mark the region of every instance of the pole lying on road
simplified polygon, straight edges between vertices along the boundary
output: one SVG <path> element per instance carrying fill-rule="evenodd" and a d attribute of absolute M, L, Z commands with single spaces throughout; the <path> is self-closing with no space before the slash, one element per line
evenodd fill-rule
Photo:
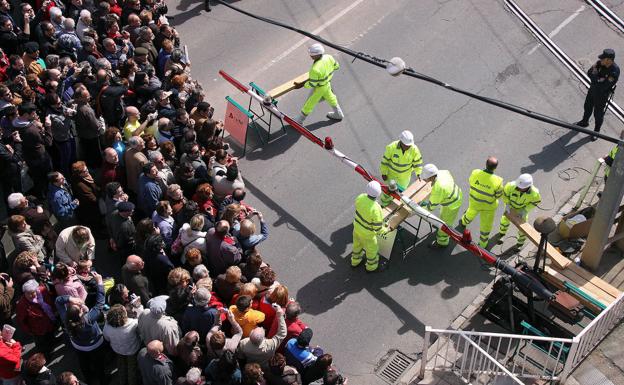
<path fill-rule="evenodd" d="M 293 128 L 309 140 L 327 151 L 345 164 L 352 168 L 366 180 L 379 182 L 384 193 L 404 203 L 417 215 L 447 234 L 454 241 L 472 253 L 511 277 L 518 286 L 528 290 L 540 298 L 546 300 L 554 300 L 554 294 L 543 285 L 539 280 L 523 271 L 515 268 L 502 260 L 487 250 L 482 248 L 472 241 L 469 229 L 461 233 L 450 227 L 439 218 L 413 201 L 407 196 L 400 195 L 396 192 L 389 189 L 387 185 L 373 176 L 363 167 L 335 148 L 331 138 L 327 137 L 323 140 L 315 135 L 299 123 L 278 109 L 269 96 L 265 99 L 221 69 L 218 73 L 226 80 L 240 91 L 246 94 L 263 105 L 268 111 L 286 122 Z"/>

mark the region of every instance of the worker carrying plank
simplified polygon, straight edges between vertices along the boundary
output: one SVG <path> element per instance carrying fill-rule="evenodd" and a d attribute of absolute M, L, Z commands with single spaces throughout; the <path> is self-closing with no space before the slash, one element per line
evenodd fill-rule
<path fill-rule="evenodd" d="M 460 208 L 462 204 L 462 192 L 455 182 L 451 174 L 448 170 L 440 170 L 433 164 L 426 164 L 423 168 L 422 172 L 420 176 L 423 181 L 432 183 L 432 188 L 429 200 L 423 201 L 420 205 L 430 211 L 434 211 L 437 206 L 441 206 L 440 215 L 440 219 L 445 222 L 448 226 L 452 226 L 457 217 Z M 449 235 L 438 229 L 436 236 L 436 240 L 428 246 L 431 248 L 446 248 L 449 243 Z"/>
<path fill-rule="evenodd" d="M 533 177 L 529 174 L 521 174 L 516 180 L 508 183 L 504 186 L 503 193 L 503 200 L 506 205 L 505 212 L 509 213 L 512 208 L 526 223 L 528 220 L 528 213 L 532 210 L 541 202 L 541 196 L 539 191 L 533 184 Z M 504 214 L 500 221 L 499 235 L 498 244 L 503 244 L 503 238 L 506 234 L 511 222 Z M 523 246 L 526 239 L 525 233 L 520 230 L 515 247 L 517 251 Z"/>
<path fill-rule="evenodd" d="M 355 211 L 353 223 L 353 247 L 351 259 L 351 265 L 353 268 L 358 267 L 366 256 L 365 268 L 367 273 L 371 273 L 381 271 L 387 267 L 385 258 L 380 265 L 379 260 L 377 235 L 386 235 L 390 230 L 383 222 L 383 216 L 382 209 L 376 199 L 382 194 L 382 189 L 380 183 L 376 181 L 370 181 L 366 188 L 366 192 L 359 195 L 355 201 Z"/>
<path fill-rule="evenodd" d="M 414 139 L 413 135 L 410 131 L 406 130 L 401 133 L 399 140 L 394 141 L 386 146 L 380 165 L 380 172 L 383 180 L 387 182 L 389 185 L 393 185 L 392 181 L 396 182 L 397 187 L 401 191 L 405 190 L 410 184 L 412 172 L 418 177 L 422 170 L 422 157 L 419 149 L 414 143 Z M 391 202 L 393 198 L 386 194 L 382 194 L 381 199 L 382 208 L 386 206 Z"/>
<path fill-rule="evenodd" d="M 304 104 L 296 121 L 301 124 L 311 114 L 317 104 L 324 99 L 333 108 L 333 112 L 329 112 L 326 116 L 330 119 L 335 120 L 342 120 L 344 116 L 336 96 L 332 91 L 331 82 L 334 72 L 340 68 L 339 63 L 330 55 L 325 53 L 324 47 L 320 43 L 315 43 L 308 48 L 308 52 L 313 62 L 309 72 L 308 81 L 295 83 L 295 90 L 303 87 L 311 89 L 310 95 Z"/>
<path fill-rule="evenodd" d="M 498 164 L 498 160 L 494 157 L 489 156 L 487 160 L 485 169 L 477 169 L 473 170 L 469 178 L 470 191 L 469 196 L 469 206 L 462 217 L 457 229 L 461 231 L 479 215 L 480 217 L 480 231 L 479 246 L 483 248 L 487 247 L 489 240 L 489 235 L 493 226 L 494 217 L 499 203 L 499 199 L 502 195 L 503 191 L 503 178 L 494 174 Z"/>

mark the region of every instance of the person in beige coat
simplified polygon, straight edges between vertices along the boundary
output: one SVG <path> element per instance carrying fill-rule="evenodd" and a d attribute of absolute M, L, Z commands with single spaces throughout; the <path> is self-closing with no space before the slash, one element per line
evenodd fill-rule
<path fill-rule="evenodd" d="M 89 228 L 84 226 L 72 226 L 63 230 L 59 235 L 57 240 L 55 249 L 57 258 L 62 262 L 70 266 L 75 267 L 78 261 L 86 259 L 94 260 L 95 256 L 95 240 Z"/>

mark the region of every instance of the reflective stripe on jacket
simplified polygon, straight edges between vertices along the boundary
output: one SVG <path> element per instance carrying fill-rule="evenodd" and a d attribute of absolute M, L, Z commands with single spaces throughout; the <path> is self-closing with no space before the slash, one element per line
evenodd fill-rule
<path fill-rule="evenodd" d="M 430 206 L 432 208 L 438 205 L 447 206 L 461 204 L 461 198 L 462 196 L 461 189 L 456 185 L 452 176 L 448 170 L 439 170 L 429 198 Z"/>
<path fill-rule="evenodd" d="M 404 151 L 402 149 L 399 141 L 398 140 L 387 145 L 380 166 L 380 171 L 382 175 L 391 176 L 391 175 L 398 176 L 405 174 L 410 177 L 412 170 L 416 175 L 420 175 L 423 163 L 421 153 L 416 145 L 412 145 L 408 150 Z"/>
<path fill-rule="evenodd" d="M 333 72 L 339 69 L 340 67 L 339 63 L 329 54 L 324 54 L 321 58 L 313 63 L 309 72 L 309 80 L 304 84 L 305 88 L 316 88 L 324 86 L 330 83 L 333 76 Z"/>
<path fill-rule="evenodd" d="M 526 192 L 522 192 L 516 189 L 516 183 L 514 181 L 506 184 L 504 188 L 503 201 L 512 208 L 516 210 L 525 210 L 528 212 L 537 206 L 541 201 L 541 196 L 538 189 L 533 186 Z"/>
<path fill-rule="evenodd" d="M 469 180 L 470 188 L 469 201 L 471 206 L 476 209 L 487 210 L 494 210 L 498 207 L 499 199 L 503 193 L 503 179 L 500 177 L 492 173 L 485 170 L 476 169 L 472 171 Z"/>
<path fill-rule="evenodd" d="M 358 196 L 355 201 L 355 212 L 353 224 L 356 231 L 375 233 L 380 232 L 383 227 L 383 216 L 381 206 L 374 200 L 370 198 L 367 194 L 363 193 Z"/>

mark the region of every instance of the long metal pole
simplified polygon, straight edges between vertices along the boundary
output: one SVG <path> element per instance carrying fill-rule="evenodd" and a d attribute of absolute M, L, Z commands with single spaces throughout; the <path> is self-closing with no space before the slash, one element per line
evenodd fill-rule
<path fill-rule="evenodd" d="M 597 269 L 600 263 L 608 238 L 624 194 L 624 146 L 620 143 L 614 160 L 603 192 L 599 202 L 581 258 L 582 263 L 593 270 Z"/>

